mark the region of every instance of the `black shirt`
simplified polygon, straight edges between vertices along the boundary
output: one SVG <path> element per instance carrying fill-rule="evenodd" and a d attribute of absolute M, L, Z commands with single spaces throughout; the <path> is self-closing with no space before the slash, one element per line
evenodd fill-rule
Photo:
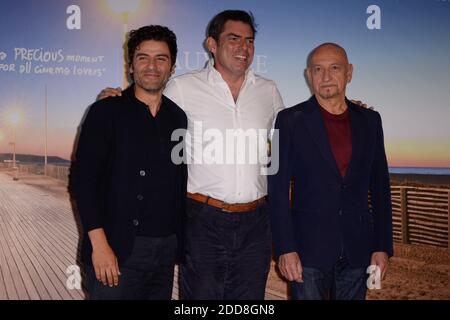
<path fill-rule="evenodd" d="M 148 106 L 135 97 L 134 92 L 130 90 L 123 93 L 136 112 L 136 121 L 133 129 L 136 133 L 138 138 L 136 142 L 142 150 L 141 158 L 138 162 L 140 166 L 135 168 L 140 177 L 137 186 L 130 186 L 135 189 L 138 206 L 137 215 L 133 222 L 136 228 L 136 235 L 153 236 L 166 236 L 175 232 L 175 192 L 176 166 L 171 160 L 171 152 L 176 143 L 171 141 L 172 132 L 177 128 L 178 123 L 171 113 L 167 98 L 163 97 L 159 111 L 154 117 L 151 113 Z"/>
<path fill-rule="evenodd" d="M 153 118 L 147 106 L 135 97 L 133 85 L 123 92 L 121 97 L 111 97 L 97 101 L 90 108 L 82 124 L 70 177 L 70 189 L 76 203 L 76 208 L 80 216 L 84 234 L 82 253 L 83 262 L 90 264 L 92 249 L 87 234 L 91 229 L 104 228 L 107 239 L 120 261 L 124 261 L 131 253 L 135 235 L 164 236 L 176 233 L 181 235 L 185 211 L 187 171 L 185 163 L 174 164 L 171 159 L 172 148 L 182 142 L 170 140 L 174 129 L 187 129 L 187 115 L 173 102 L 163 95 L 159 113 Z"/>

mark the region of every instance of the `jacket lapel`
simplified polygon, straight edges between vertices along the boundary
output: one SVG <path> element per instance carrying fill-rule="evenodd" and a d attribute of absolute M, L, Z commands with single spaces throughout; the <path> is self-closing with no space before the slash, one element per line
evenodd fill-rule
<path fill-rule="evenodd" d="M 328 137 L 319 108 L 317 101 L 314 95 L 308 101 L 307 107 L 302 114 L 303 114 L 305 121 L 306 126 L 310 133 L 312 138 L 315 142 L 319 149 L 323 157 L 336 174 L 340 179 L 342 178 L 338 170 L 336 162 L 332 152 Z"/>
<path fill-rule="evenodd" d="M 364 140 L 367 135 L 367 122 L 365 121 L 360 109 L 361 107 L 354 104 L 347 100 L 346 100 L 349 110 L 350 121 L 352 142 L 352 154 L 349 166 L 346 173 L 344 179 L 347 180 L 350 175 L 355 168 L 356 164 L 357 163 L 364 146 Z"/>

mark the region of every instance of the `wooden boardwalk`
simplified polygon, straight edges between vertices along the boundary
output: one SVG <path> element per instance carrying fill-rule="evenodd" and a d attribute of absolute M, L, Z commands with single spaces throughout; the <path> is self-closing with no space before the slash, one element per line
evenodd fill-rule
<path fill-rule="evenodd" d="M 27 179 L 23 181 L 13 181 L 12 177 L 3 171 L 0 175 L 0 299 L 42 299 L 49 300 L 72 299 L 84 299 L 84 294 L 82 290 L 69 290 L 66 285 L 68 277 L 66 270 L 71 265 L 76 265 L 78 241 L 79 237 L 77 226 L 72 211 L 68 195 L 61 197 L 50 190 L 26 183 Z M 40 177 L 43 182 L 48 185 L 46 178 Z"/>
<path fill-rule="evenodd" d="M 64 182 L 51 178 L 29 174 L 19 174 L 19 181 L 13 181 L 12 176 L 9 171 L 1 170 L 0 175 L 0 300 L 38 300 L 85 299 L 85 294 L 83 290 L 69 289 L 66 284 L 69 274 L 65 273 L 69 266 L 77 264 L 77 255 L 79 240 L 79 233 L 77 223 L 73 213 L 68 193 Z M 276 275 L 272 268 L 266 292 L 266 299 L 286 299 L 286 286 Z M 173 299 L 178 298 L 178 290 L 177 281 L 175 281 Z"/>

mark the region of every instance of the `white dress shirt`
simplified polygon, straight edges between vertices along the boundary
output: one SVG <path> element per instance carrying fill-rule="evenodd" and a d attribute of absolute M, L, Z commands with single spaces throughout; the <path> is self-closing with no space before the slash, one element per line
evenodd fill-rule
<path fill-rule="evenodd" d="M 254 74 L 250 69 L 247 73 L 236 103 L 227 84 L 219 73 L 214 67 L 214 61 L 210 60 L 204 69 L 179 76 L 172 79 L 167 85 L 164 94 L 182 108 L 188 116 L 188 135 L 191 139 L 186 140 L 188 168 L 188 193 L 200 193 L 230 203 L 244 203 L 253 201 L 267 195 L 267 177 L 261 174 L 260 154 L 267 153 L 267 139 L 278 111 L 284 108 L 283 102 L 279 92 L 274 82 Z M 245 144 L 240 145 L 235 135 L 238 131 L 247 133 L 249 138 L 245 139 Z"/>

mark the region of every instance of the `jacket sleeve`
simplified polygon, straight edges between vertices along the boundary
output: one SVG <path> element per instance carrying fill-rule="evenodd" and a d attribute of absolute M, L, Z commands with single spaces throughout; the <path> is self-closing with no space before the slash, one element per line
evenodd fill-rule
<path fill-rule="evenodd" d="M 370 181 L 370 186 L 372 210 L 374 221 L 374 237 L 375 241 L 374 246 L 374 252 L 386 252 L 389 256 L 393 255 L 392 217 L 392 211 L 389 173 L 384 144 L 384 140 L 381 117 L 380 117 L 379 113 L 376 113 L 376 135 L 374 161 L 372 167 Z"/>
<path fill-rule="evenodd" d="M 272 142 L 272 157 L 271 166 L 274 166 L 274 161 L 277 161 L 276 154 L 278 150 L 278 171 L 274 174 L 268 176 L 268 189 L 270 208 L 271 225 L 276 256 L 291 252 L 295 252 L 296 248 L 289 198 L 290 182 L 293 174 L 292 169 L 292 160 L 293 154 L 291 129 L 289 125 L 289 118 L 290 114 L 285 111 L 281 111 L 278 115 L 275 124 L 275 129 Z"/>
<path fill-rule="evenodd" d="M 105 181 L 105 176 L 108 165 L 108 161 L 111 156 L 110 152 L 112 132 L 111 118 L 112 108 L 103 101 L 99 101 L 91 106 L 82 124 L 75 155 L 71 176 L 71 190 L 75 199 L 78 212 L 80 216 L 84 232 L 103 227 L 102 216 L 102 203 Z"/>

